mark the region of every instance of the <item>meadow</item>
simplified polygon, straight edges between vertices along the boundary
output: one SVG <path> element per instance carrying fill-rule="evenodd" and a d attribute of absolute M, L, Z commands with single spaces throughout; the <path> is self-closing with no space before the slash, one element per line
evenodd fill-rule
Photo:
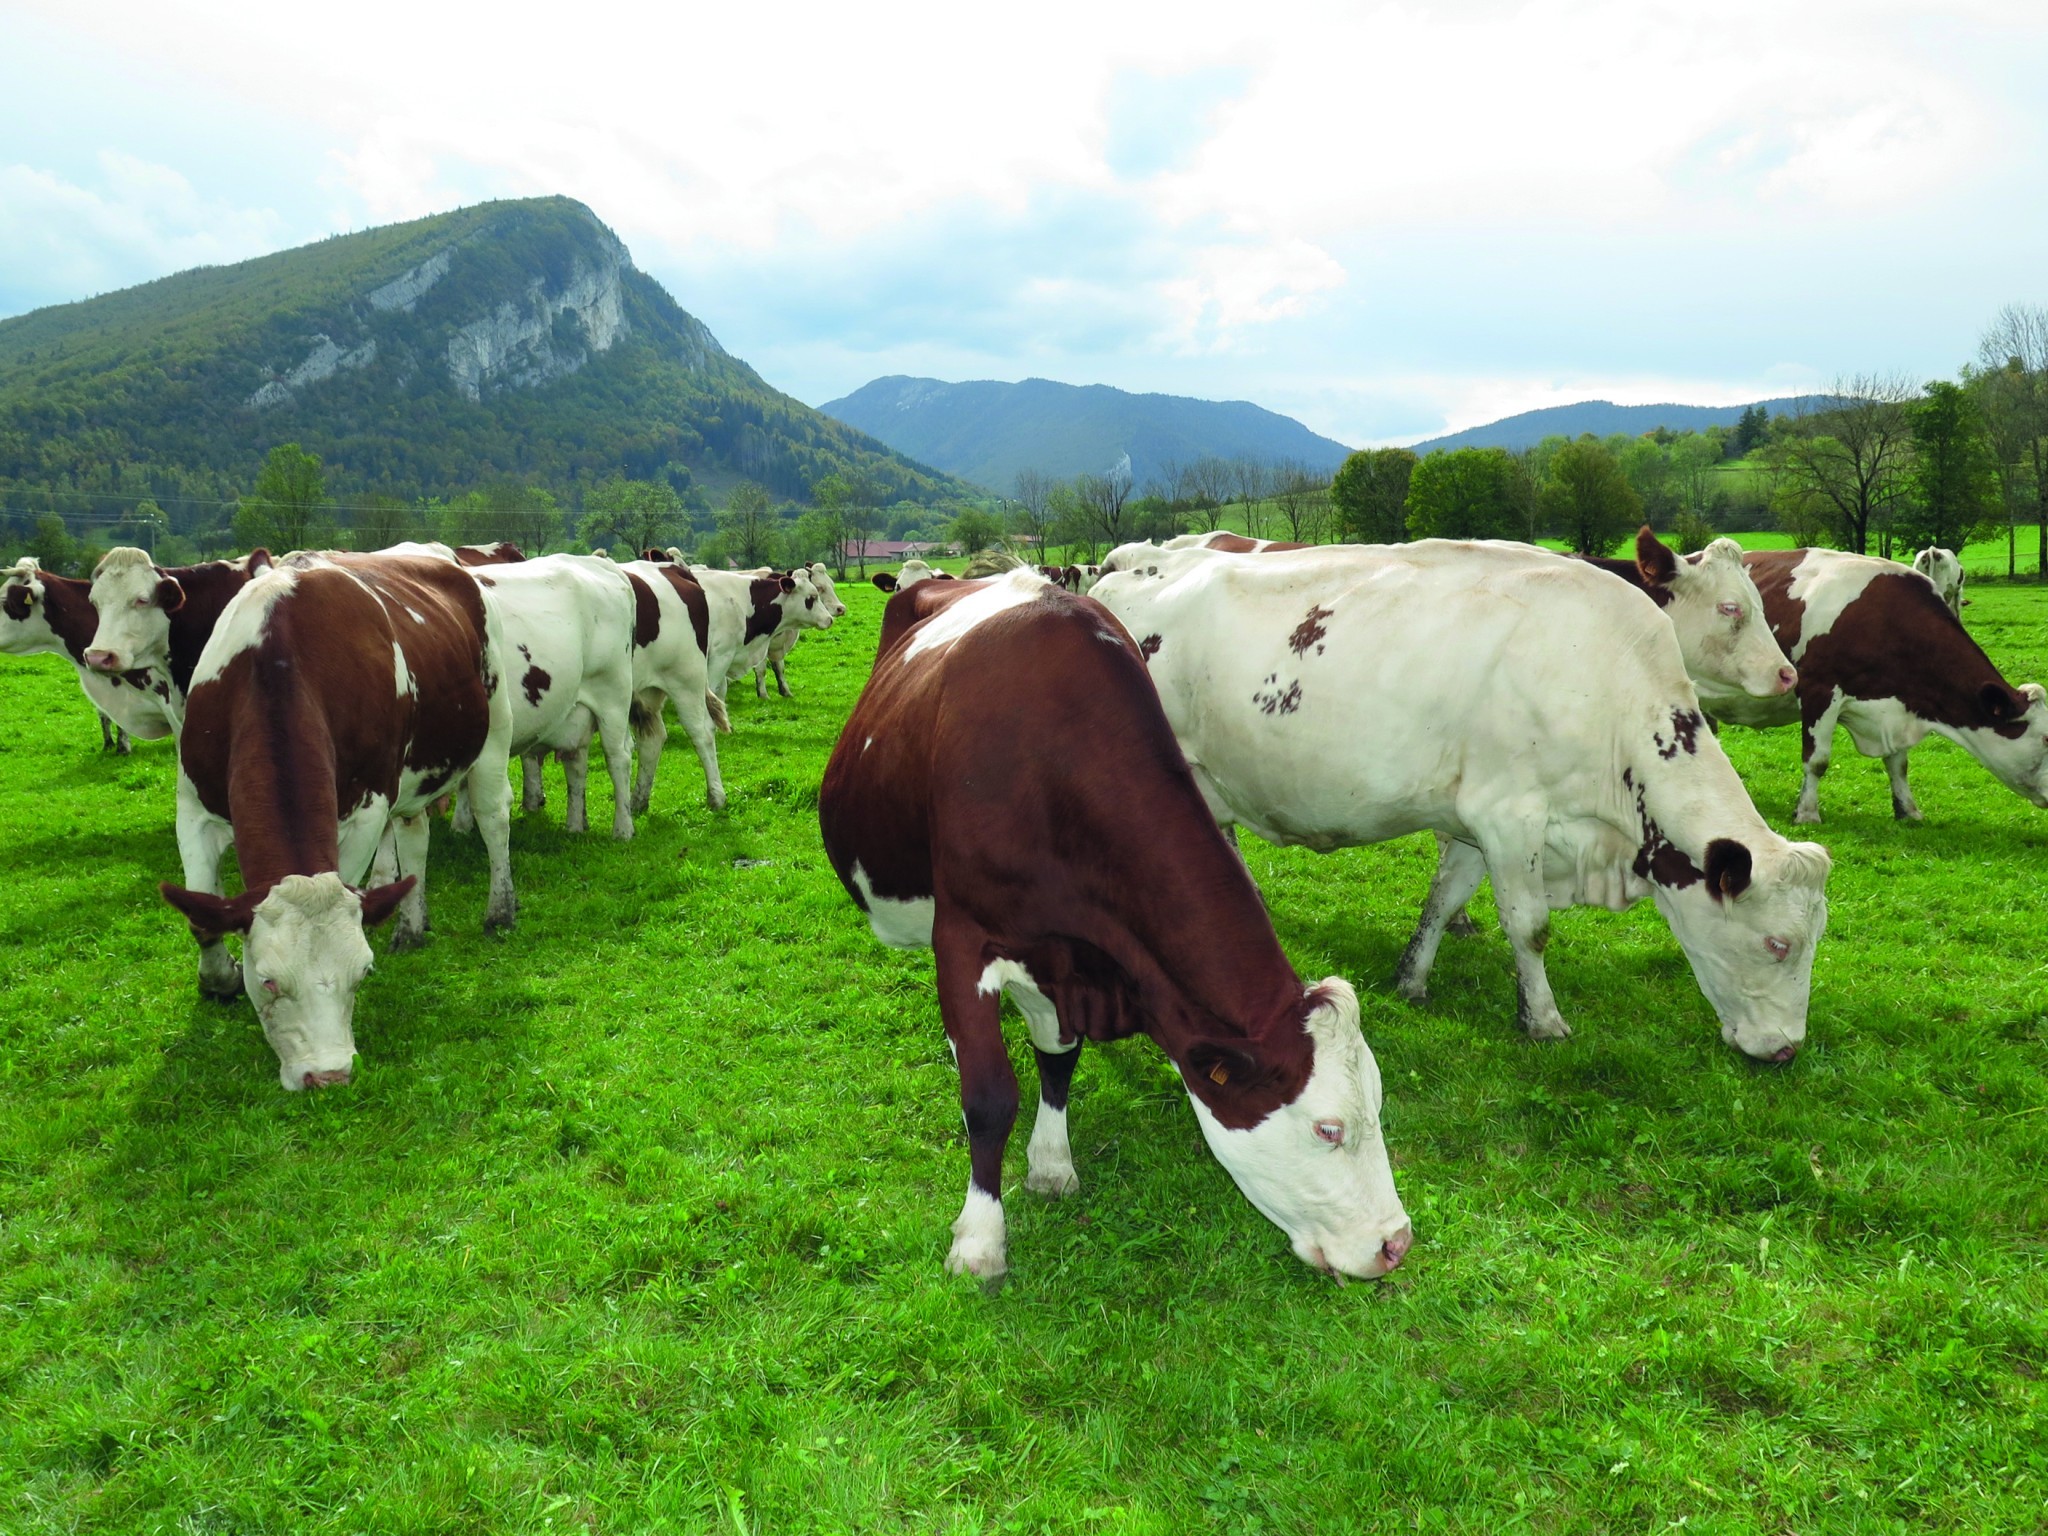
<path fill-rule="evenodd" d="M 250 1008 L 199 999 L 190 940 L 154 887 L 178 872 L 168 745 L 109 758 L 66 664 L 0 661 L 0 827 L 12 872 L 0 896 L 0 1432 L 0 1529 L 9 1532 L 679 1532 L 2024 1531 L 2048 1522 L 2048 956 L 2043 947 L 2048 820 L 1943 741 L 1914 755 L 1924 825 L 1894 823 L 1881 765 L 1838 751 L 1817 835 L 1836 859 L 1806 1051 L 1788 1068 L 1757 1066 L 1730 1050 L 1655 908 L 1558 914 L 1548 962 L 1573 1039 L 1538 1046 L 1516 1036 L 1511 960 L 1482 899 L 1482 936 L 1445 944 L 1427 1007 L 1404 1005 L 1389 986 L 1433 863 L 1426 838 L 1329 855 L 1243 843 L 1296 969 L 1353 978 L 1387 1088 L 1386 1134 L 1418 1243 L 1387 1281 L 1341 1288 L 1299 1263 L 1211 1158 L 1165 1058 L 1142 1039 L 1086 1053 L 1071 1114 L 1080 1193 L 1053 1204 L 1024 1192 L 1021 1128 L 1007 1165 L 1011 1276 L 993 1293 L 941 1270 L 968 1163 L 926 955 L 882 950 L 832 875 L 817 841 L 816 783 L 871 662 L 882 597 L 848 582 L 849 615 L 793 653 L 790 701 L 733 689 L 734 734 L 719 742 L 732 807 L 708 813 L 692 755 L 674 750 L 634 843 L 563 833 L 558 775 L 546 810 L 514 821 L 518 932 L 486 939 L 481 848 L 435 827 L 428 947 L 384 960 L 359 997 L 354 1085 L 287 1096 Z M 2012 680 L 2048 679 L 2048 592 L 1977 589 L 1969 625 Z M 1724 737 L 1761 811 L 1785 832 L 1799 783 L 1797 731 Z"/>

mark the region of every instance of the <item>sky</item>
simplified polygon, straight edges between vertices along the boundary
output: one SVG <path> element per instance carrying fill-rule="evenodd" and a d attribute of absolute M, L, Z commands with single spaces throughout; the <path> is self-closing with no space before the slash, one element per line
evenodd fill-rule
<path fill-rule="evenodd" d="M 1413 440 L 1565 401 L 1728 403 L 1815 390 L 1849 374 L 1952 377 L 2002 304 L 2048 302 L 2048 7 L 2037 0 L 1545 1 L 1524 4 L 1120 3 L 619 4 L 245 4 L 219 0 L 0 0 L 0 316 L 491 198 L 563 193 L 589 205 L 680 302 L 775 386 L 817 405 L 884 374 L 1058 381 L 1261 403 L 1351 445 Z"/>

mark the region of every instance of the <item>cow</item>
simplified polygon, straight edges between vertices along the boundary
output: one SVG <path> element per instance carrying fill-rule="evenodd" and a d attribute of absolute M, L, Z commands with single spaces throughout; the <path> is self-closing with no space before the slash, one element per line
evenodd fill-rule
<path fill-rule="evenodd" d="M 686 567 L 667 560 L 642 560 L 619 566 L 635 590 L 637 614 L 632 657 L 633 694 L 631 725 L 639 758 L 630 807 L 637 816 L 649 808 L 666 735 L 664 704 L 673 702 L 679 720 L 697 752 L 706 777 L 708 805 L 721 810 L 726 802 L 716 751 L 714 729 L 730 730 L 723 700 L 708 689 L 707 660 L 709 613 L 707 594 Z M 652 625 L 646 623 L 642 590 L 656 600 Z"/>
<path fill-rule="evenodd" d="M 1942 734 L 1960 745 L 2002 782 L 2037 806 L 2048 807 L 2048 695 L 2039 683 L 2009 684 L 1924 576 L 1890 561 L 1822 548 L 1748 552 L 1744 557 L 1776 637 L 1800 670 L 1797 694 L 1769 700 L 1735 699 L 1721 704 L 1721 719 L 1758 728 L 1801 722 L 1804 777 L 1793 820 L 1808 824 L 1821 821 L 1817 787 L 1829 764 L 1836 725 L 1846 727 L 1859 753 L 1885 760 L 1896 818 L 1917 821 L 1923 816 L 1907 784 L 1907 755 L 1930 734 Z"/>
<path fill-rule="evenodd" d="M 835 618 L 804 570 L 779 573 L 750 573 L 722 571 L 704 565 L 688 568 L 705 593 L 709 610 L 706 664 L 712 690 L 723 702 L 731 679 L 764 662 L 772 638 L 783 628 L 829 628 Z"/>
<path fill-rule="evenodd" d="M 1380 1074 L 1360 1031 L 1357 997 L 1340 977 L 1305 988 L 1282 952 L 1251 878 L 1211 823 L 1130 640 L 1104 610 L 1021 569 L 984 582 L 922 583 L 891 599 L 873 672 L 830 758 L 819 794 L 820 831 L 835 871 L 883 944 L 934 949 L 939 1010 L 958 1065 L 972 1171 L 946 1268 L 992 1279 L 1007 1269 L 1001 1164 L 1020 1094 L 1000 1032 L 999 1001 L 1006 990 L 1025 1016 L 1039 1066 L 1041 1101 L 1027 1151 L 1027 1189 L 1055 1197 L 1078 1188 L 1066 1127 L 1067 1096 L 1081 1041 L 1150 1034 L 1179 1071 L 1207 1143 L 1254 1205 L 1285 1231 L 1299 1257 L 1336 1277 L 1378 1278 L 1400 1262 L 1413 1240 L 1380 1133 Z"/>
<path fill-rule="evenodd" d="M 88 592 L 96 623 L 83 662 L 103 679 L 118 680 L 164 718 L 172 735 L 179 729 L 193 670 L 223 611 L 250 579 L 271 565 L 269 551 L 259 548 L 243 558 L 170 568 L 158 567 L 147 552 L 130 546 L 111 549 L 96 566 Z"/>
<path fill-rule="evenodd" d="M 392 949 L 416 945 L 426 928 L 427 807 L 453 785 L 468 784 L 488 853 L 491 880 L 485 930 L 511 928 L 518 908 L 510 874 L 507 759 L 512 719 L 502 626 L 490 593 L 450 561 L 373 555 L 295 553 L 255 576 L 226 607 L 194 670 L 179 745 L 177 834 L 185 884 L 160 887 L 200 944 L 200 990 L 225 999 L 245 990 L 277 1055 L 282 1086 L 289 1091 L 346 1083 L 353 1069 L 353 999 L 373 960 L 364 930 L 397 913 Z M 393 825 L 400 878 L 368 890 L 359 889 L 389 822 Z M 222 896 L 218 864 L 232 842 L 245 889 L 233 899 Z M 239 969 L 222 943 L 230 931 L 244 935 Z"/>
<path fill-rule="evenodd" d="M 505 540 L 489 545 L 465 545 L 454 548 L 453 554 L 458 564 L 469 568 L 524 562 L 528 558 L 517 545 Z"/>
<path fill-rule="evenodd" d="M 765 655 L 766 668 L 773 671 L 779 693 L 784 697 L 792 697 L 785 675 L 785 661 L 806 627 L 791 623 L 777 629 L 771 637 Z M 814 562 L 803 569 L 817 592 L 819 601 L 825 612 L 836 620 L 847 612 L 844 602 L 837 597 L 835 585 L 824 562 Z M 757 696 L 763 699 L 767 697 L 763 668 L 757 664 L 753 669 Z"/>
<path fill-rule="evenodd" d="M 1282 552 L 1314 547 L 1308 543 L 1280 541 L 1254 538 L 1219 529 L 1205 533 L 1180 535 L 1165 541 L 1160 547 L 1168 550 L 1193 547 L 1210 548 L 1229 553 L 1255 553 Z"/>
<path fill-rule="evenodd" d="M 1237 556 L 1201 549 L 1155 552 L 1140 568 L 1104 577 L 1094 593 L 1139 640 L 1173 729 L 1219 822 L 1240 822 L 1268 840 L 1327 851 L 1431 829 L 1451 839 L 1396 981 L 1402 994 L 1420 1001 L 1445 925 L 1488 873 L 1516 961 L 1519 1021 L 1533 1039 L 1568 1034 L 1543 969 L 1551 908 L 1585 904 L 1622 908 L 1651 895 L 1671 926 L 1731 1045 L 1760 1060 L 1789 1061 L 1804 1039 L 1814 951 L 1825 928 L 1826 851 L 1779 837 L 1759 816 L 1702 715 L 1670 625 L 1642 596 L 1590 567 L 1524 546 L 1431 541 L 1391 546 L 1339 546 L 1275 555 Z"/>
<path fill-rule="evenodd" d="M 659 631 L 660 609 L 652 588 L 627 576 L 618 562 L 587 555 L 556 554 L 512 563 L 495 562 L 470 571 L 477 583 L 492 592 L 503 624 L 511 686 L 512 754 L 522 760 L 522 809 L 539 810 L 544 803 L 539 761 L 552 750 L 563 765 L 566 783 L 565 830 L 587 831 L 586 795 L 590 738 L 598 734 L 612 783 L 615 839 L 630 840 L 634 834 L 632 755 L 636 649 L 653 642 Z M 454 830 L 467 831 L 473 814 L 459 795 Z"/>
<path fill-rule="evenodd" d="M 83 659 L 95 623 L 85 584 L 44 574 L 33 557 L 24 557 L 0 574 L 0 653 L 25 657 L 42 654 L 64 654 L 73 664 L 89 703 L 93 703 L 100 725 L 102 750 L 126 756 L 133 750 L 128 731 L 98 707 Z"/>
<path fill-rule="evenodd" d="M 1080 565 L 1071 564 L 1063 566 L 1038 566 L 1039 574 L 1051 583 L 1077 595 L 1086 594 L 1103 573 L 1103 567 L 1098 565 Z"/>
<path fill-rule="evenodd" d="M 870 579 L 873 586 L 887 594 L 929 580 L 949 581 L 956 579 L 953 573 L 934 567 L 921 558 L 914 557 L 906 561 L 895 574 L 884 571 L 874 573 Z"/>
<path fill-rule="evenodd" d="M 1961 563 L 1953 551 L 1939 546 L 1931 546 L 1919 551 L 1914 558 L 1913 567 L 1933 585 L 1950 611 L 1960 617 L 1960 608 L 1972 601 L 1962 595 L 1966 577 Z"/>

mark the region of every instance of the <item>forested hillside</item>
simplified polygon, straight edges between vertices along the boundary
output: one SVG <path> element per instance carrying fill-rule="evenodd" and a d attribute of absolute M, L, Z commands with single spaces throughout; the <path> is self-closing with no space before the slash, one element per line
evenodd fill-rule
<path fill-rule="evenodd" d="M 961 383 L 895 376 L 878 379 L 819 409 L 921 462 L 1006 494 L 1020 471 L 1036 471 L 1057 478 L 1112 472 L 1128 454 L 1130 478 L 1139 485 L 1164 477 L 1169 466 L 1205 458 L 1298 461 L 1314 471 L 1332 472 L 1351 450 L 1313 432 L 1297 421 L 1243 401 L 1217 402 L 1160 394 L 1134 394 L 1102 385 L 1076 386 L 1040 379 L 1011 383 L 984 381 Z"/>
<path fill-rule="evenodd" d="M 1633 437 L 1661 430 L 1675 433 L 1703 432 L 1712 427 L 1733 427 L 1752 405 L 1702 406 L 1676 404 L 1620 405 L 1602 399 L 1523 412 L 1483 425 L 1412 444 L 1412 451 L 1421 454 L 1464 447 L 1491 447 L 1517 451 L 1533 447 L 1548 437 L 1609 436 L 1621 434 Z M 1796 414 L 1825 402 L 1797 397 L 1782 397 L 1753 402 L 1769 416 Z"/>
<path fill-rule="evenodd" d="M 688 500 L 746 477 L 779 496 L 802 499 L 832 471 L 863 473 L 884 501 L 932 502 L 963 489 L 771 387 L 641 271 L 592 211 L 566 197 L 495 203 L 328 240 L 228 267 L 196 269 L 138 287 L 0 322 L 0 505 L 13 523 L 53 510 L 75 518 L 124 511 L 142 496 L 161 502 L 178 530 L 224 520 L 274 444 L 294 440 L 325 461 L 328 492 L 338 497 L 441 497 L 504 481 L 545 488 L 570 502 L 608 475 L 666 481 Z"/>

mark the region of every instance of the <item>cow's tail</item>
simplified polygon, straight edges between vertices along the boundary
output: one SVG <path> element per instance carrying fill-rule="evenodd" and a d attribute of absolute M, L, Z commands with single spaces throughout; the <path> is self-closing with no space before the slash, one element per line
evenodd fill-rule
<path fill-rule="evenodd" d="M 713 724 L 718 731 L 730 734 L 732 729 L 725 701 L 714 692 L 707 689 L 705 694 L 707 709 Z"/>

